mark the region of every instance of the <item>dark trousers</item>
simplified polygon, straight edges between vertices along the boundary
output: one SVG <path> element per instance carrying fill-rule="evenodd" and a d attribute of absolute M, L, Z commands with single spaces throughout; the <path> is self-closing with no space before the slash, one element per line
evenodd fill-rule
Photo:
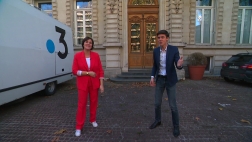
<path fill-rule="evenodd" d="M 155 120 L 157 121 L 161 121 L 161 108 L 162 98 L 164 90 L 165 89 L 166 89 L 168 98 L 169 104 L 171 110 L 172 118 L 173 125 L 174 127 L 179 126 L 179 118 L 178 111 L 176 103 L 176 84 L 173 86 L 169 86 L 167 82 L 167 78 L 165 77 L 161 77 L 159 75 L 156 83 L 155 94 Z"/>

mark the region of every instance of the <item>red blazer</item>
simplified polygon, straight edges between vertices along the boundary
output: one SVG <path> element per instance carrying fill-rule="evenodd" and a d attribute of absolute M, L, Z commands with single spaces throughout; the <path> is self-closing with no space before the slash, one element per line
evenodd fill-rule
<path fill-rule="evenodd" d="M 101 61 L 98 53 L 90 51 L 90 70 L 88 69 L 88 65 L 87 64 L 85 55 L 83 51 L 75 54 L 73 62 L 72 69 L 73 74 L 77 76 L 77 88 L 81 90 L 86 90 L 88 86 L 88 81 L 90 77 L 91 79 L 92 85 L 94 89 L 99 89 L 100 85 L 100 78 L 103 78 L 104 76 L 104 70 L 103 72 Z M 87 75 L 83 76 L 78 76 L 77 73 L 78 70 L 84 71 L 88 71 L 92 71 L 96 73 L 96 77 L 92 77 Z"/>

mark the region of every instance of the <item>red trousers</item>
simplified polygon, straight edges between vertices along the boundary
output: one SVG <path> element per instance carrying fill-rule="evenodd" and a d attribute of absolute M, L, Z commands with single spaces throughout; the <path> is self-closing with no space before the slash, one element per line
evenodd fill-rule
<path fill-rule="evenodd" d="M 87 90 L 78 90 L 78 105 L 76 119 L 76 129 L 82 129 L 86 118 L 86 110 L 88 94 L 89 94 L 90 108 L 90 122 L 92 122 L 96 121 L 96 114 L 98 102 L 98 89 L 94 89 L 93 90 L 92 85 L 90 80 Z"/>

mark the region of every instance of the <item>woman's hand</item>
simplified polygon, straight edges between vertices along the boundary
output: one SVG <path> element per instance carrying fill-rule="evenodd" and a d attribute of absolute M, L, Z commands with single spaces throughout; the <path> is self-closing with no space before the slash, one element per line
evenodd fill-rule
<path fill-rule="evenodd" d="M 92 77 L 96 77 L 96 73 L 92 71 L 89 71 L 88 74 L 89 75 Z"/>
<path fill-rule="evenodd" d="M 104 91 L 104 86 L 102 85 L 100 85 L 100 90 L 102 94 Z"/>

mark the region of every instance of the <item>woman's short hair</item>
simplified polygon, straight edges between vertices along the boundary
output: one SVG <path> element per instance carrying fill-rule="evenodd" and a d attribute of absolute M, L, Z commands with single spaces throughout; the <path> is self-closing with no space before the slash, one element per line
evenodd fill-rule
<path fill-rule="evenodd" d="M 84 50 L 84 42 L 85 42 L 90 39 L 91 39 L 92 43 L 92 46 L 91 51 L 94 47 L 94 42 L 92 38 L 90 37 L 85 37 L 82 41 L 82 47 Z"/>
<path fill-rule="evenodd" d="M 157 34 L 157 36 L 161 34 L 163 34 L 167 36 L 165 37 L 169 37 L 169 35 L 168 31 L 164 30 L 160 30 Z"/>

